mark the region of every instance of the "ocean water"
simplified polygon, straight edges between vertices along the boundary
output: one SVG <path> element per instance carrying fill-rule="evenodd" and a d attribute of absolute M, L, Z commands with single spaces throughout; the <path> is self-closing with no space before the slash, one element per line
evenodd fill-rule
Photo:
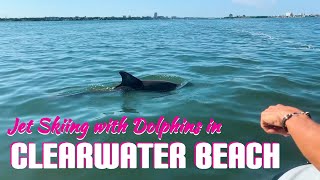
<path fill-rule="evenodd" d="M 278 174 L 296 166 L 304 164 L 307 160 L 301 154 L 291 138 L 265 134 L 259 126 L 260 113 L 270 105 L 279 104 L 291 105 L 310 112 L 315 120 L 320 121 L 320 18 L 304 18 L 300 19 L 245 19 L 223 20 L 175 20 L 153 21 L 98 21 L 76 22 L 0 22 L 0 127 L 1 131 L 0 162 L 0 179 L 79 179 L 187 179 L 271 179 Z M 6 135 L 7 129 L 12 127 L 17 116 L 23 121 L 35 120 L 37 124 L 42 117 L 53 117 L 58 115 L 64 118 L 70 118 L 79 123 L 87 121 L 92 125 L 96 123 L 128 116 L 129 129 L 127 134 L 119 135 L 94 135 L 90 132 L 83 141 L 90 142 L 159 142 L 155 134 L 137 136 L 132 134 L 132 122 L 135 117 L 144 117 L 149 121 L 157 121 L 160 116 L 164 116 L 169 122 L 177 115 L 191 122 L 207 122 L 212 118 L 223 125 L 221 134 L 208 135 L 203 131 L 197 136 L 190 134 L 164 135 L 161 142 L 183 142 L 187 148 L 187 168 L 163 170 L 146 169 L 126 170 L 121 169 L 111 170 L 86 169 L 82 170 L 14 170 L 10 165 L 10 144 L 17 141 L 24 142 L 35 142 L 39 145 L 43 142 L 67 142 L 78 143 L 74 135 L 39 135 L 36 131 L 30 135 L 21 135 L 17 134 L 12 137 Z M 281 149 L 280 169 L 198 170 L 193 163 L 193 146 L 198 141 L 211 142 L 279 142 Z M 169 93 L 150 93 L 134 92 L 124 93 L 112 90 L 121 80 L 119 70 L 124 70 L 143 79 L 166 80 L 189 85 Z M 40 156 L 41 146 L 37 150 Z"/>

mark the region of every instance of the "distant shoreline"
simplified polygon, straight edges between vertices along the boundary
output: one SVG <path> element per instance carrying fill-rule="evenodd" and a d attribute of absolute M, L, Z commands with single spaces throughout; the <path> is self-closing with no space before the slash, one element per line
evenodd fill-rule
<path fill-rule="evenodd" d="M 185 20 L 200 20 L 221 19 L 247 19 L 268 18 L 305 18 L 320 17 L 320 15 L 308 15 L 310 16 L 298 17 L 277 16 L 245 16 L 225 17 L 219 18 L 199 17 L 174 17 L 176 16 L 170 17 L 163 17 L 165 16 L 154 18 L 149 16 L 143 17 L 125 17 L 127 16 L 121 17 L 85 17 L 87 16 L 81 17 L 76 16 L 74 17 L 37 17 L 31 18 L 33 17 L 17 18 L 0 18 L 0 22 L 3 21 L 96 21 L 117 20 L 167 20 L 180 20 L 178 19 Z"/>

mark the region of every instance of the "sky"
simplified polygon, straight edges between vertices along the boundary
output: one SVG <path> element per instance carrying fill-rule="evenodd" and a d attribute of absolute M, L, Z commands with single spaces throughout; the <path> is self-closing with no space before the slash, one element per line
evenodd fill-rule
<path fill-rule="evenodd" d="M 287 12 L 313 14 L 320 14 L 320 0 L 0 0 L 0 17 L 34 17 L 57 16 L 124 16 L 153 16 L 154 12 L 158 12 L 158 15 L 167 16 L 190 17 L 224 17 L 230 14 L 239 15 L 282 15 Z"/>

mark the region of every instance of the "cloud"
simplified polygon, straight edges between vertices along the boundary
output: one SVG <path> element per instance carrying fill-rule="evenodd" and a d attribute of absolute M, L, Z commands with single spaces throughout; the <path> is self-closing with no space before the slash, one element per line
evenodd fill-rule
<path fill-rule="evenodd" d="M 257 7 L 261 8 L 262 7 L 272 6 L 277 3 L 277 0 L 232 0 L 233 3 L 243 5 Z"/>

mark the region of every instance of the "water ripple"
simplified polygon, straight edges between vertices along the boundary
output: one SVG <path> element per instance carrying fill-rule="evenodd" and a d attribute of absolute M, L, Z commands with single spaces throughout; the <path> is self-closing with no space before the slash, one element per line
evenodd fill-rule
<path fill-rule="evenodd" d="M 153 121 L 162 115 L 169 119 L 177 115 L 194 121 L 201 120 L 205 122 L 212 118 L 224 124 L 224 130 L 221 136 L 210 136 L 203 134 L 197 136 L 166 136 L 164 141 L 180 141 L 189 145 L 187 151 L 192 154 L 192 143 L 199 141 L 256 141 L 260 142 L 277 141 L 287 148 L 281 151 L 287 155 L 281 157 L 282 168 L 288 168 L 294 165 L 304 163 L 304 159 L 293 143 L 280 137 L 266 136 L 259 127 L 260 112 L 270 105 L 281 103 L 298 107 L 311 112 L 316 119 L 320 119 L 319 103 L 320 95 L 320 60 L 319 19 L 315 18 L 301 19 L 276 19 L 212 20 L 194 21 L 188 20 L 166 21 L 122 21 L 54 22 L 0 22 L 0 67 L 0 83 L 1 129 L 9 128 L 17 116 L 26 121 L 32 119 L 38 122 L 40 118 L 60 116 L 72 118 L 77 122 L 89 121 L 91 124 L 127 115 L 131 124 L 134 117 L 143 116 Z M 133 92 L 123 93 L 113 91 L 113 87 L 121 81 L 118 71 L 125 70 L 143 79 L 166 80 L 184 84 L 190 84 L 166 94 Z M 241 179 L 269 177 L 281 170 L 266 171 L 260 170 L 254 175 L 251 171 L 231 172 L 227 174 L 214 171 L 200 171 L 193 168 L 184 171 L 175 171 L 166 173 L 170 180 L 187 174 L 191 179 L 195 173 L 201 177 L 219 178 L 230 178 L 236 175 Z M 63 135 L 58 137 L 41 135 L 7 137 L 2 129 L 1 134 L 4 144 L 0 149 L 1 168 L 4 161 L 8 162 L 8 151 L 9 143 L 15 140 L 40 142 L 45 141 L 70 141 L 76 143 L 73 136 Z M 95 136 L 90 134 L 85 141 L 158 141 L 155 136 Z M 21 177 L 38 178 L 42 172 L 31 171 L 24 176 L 17 172 L 14 172 Z M 81 171 L 78 179 L 88 179 L 93 177 L 92 171 Z M 147 179 L 156 179 L 153 171 L 142 172 Z M 113 177 L 118 178 L 123 171 L 113 171 Z M 9 179 L 12 173 L 8 167 L 4 173 Z M 57 178 L 66 178 L 63 173 L 53 173 Z M 139 177 L 140 173 L 129 173 L 131 178 Z M 189 167 L 193 167 L 192 162 L 188 162 Z"/>

